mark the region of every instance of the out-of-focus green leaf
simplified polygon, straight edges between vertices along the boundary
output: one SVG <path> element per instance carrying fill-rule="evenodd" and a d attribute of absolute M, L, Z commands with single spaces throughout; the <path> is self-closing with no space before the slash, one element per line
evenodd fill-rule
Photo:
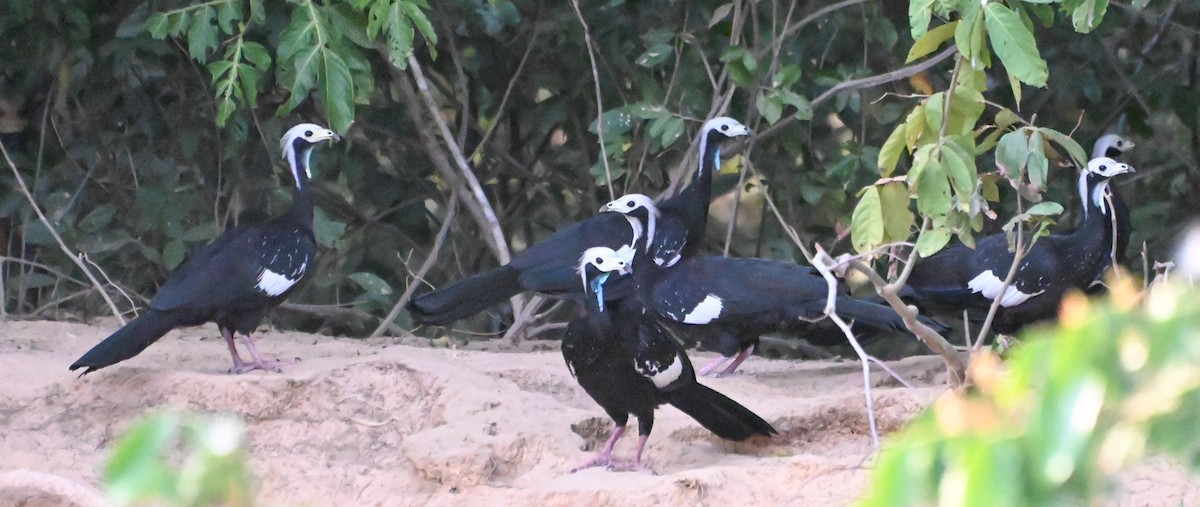
<path fill-rule="evenodd" d="M 655 67 L 665 62 L 674 55 L 674 47 L 666 44 L 655 44 L 644 51 L 635 61 L 636 64 L 645 67 Z"/>
<path fill-rule="evenodd" d="M 951 237 L 951 232 L 945 226 L 935 226 L 926 230 L 919 236 L 915 246 L 918 252 L 921 257 L 928 257 L 941 250 L 949 241 Z"/>
<path fill-rule="evenodd" d="M 893 173 L 904 150 L 905 146 L 905 137 L 906 125 L 903 123 L 896 126 L 881 148 L 877 162 L 883 177 L 890 177 Z"/>

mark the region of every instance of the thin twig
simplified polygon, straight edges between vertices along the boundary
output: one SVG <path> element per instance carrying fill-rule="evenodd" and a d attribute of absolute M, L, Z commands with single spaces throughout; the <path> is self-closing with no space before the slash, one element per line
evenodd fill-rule
<path fill-rule="evenodd" d="M 878 449 L 880 445 L 874 410 L 872 388 L 870 380 L 870 361 L 868 355 L 856 339 L 850 327 L 836 312 L 837 288 L 837 280 L 829 267 L 837 264 L 836 263 L 818 243 L 815 247 L 818 253 L 812 260 L 812 266 L 817 269 L 827 284 L 827 296 L 824 311 L 825 315 L 835 323 L 842 331 L 858 356 L 862 367 L 864 389 L 868 422 L 874 446 Z"/>
<path fill-rule="evenodd" d="M 848 91 L 870 88 L 907 78 L 927 70 L 953 56 L 958 50 L 956 46 L 951 46 L 934 56 L 915 64 L 882 74 L 838 83 L 812 100 L 809 105 L 814 109 L 837 94 Z M 765 138 L 790 125 L 797 120 L 793 115 L 781 120 L 774 125 L 762 131 L 756 137 Z"/>
<path fill-rule="evenodd" d="M 1029 250 L 1024 247 L 1024 222 L 1018 220 L 1016 230 L 1016 247 L 1014 253 L 1014 257 L 1002 286 L 990 305 L 987 315 L 971 348 L 972 353 L 978 351 L 982 344 L 984 338 L 989 331 L 1003 299 L 1015 276 L 1022 261 Z M 1017 197 L 1017 215 L 1023 214 L 1023 200 L 1018 192 Z M 1032 249 L 1032 241 L 1028 249 Z"/>
<path fill-rule="evenodd" d="M 22 192 L 37 215 L 50 234 L 54 237 L 62 252 L 69 258 L 81 269 L 98 291 L 122 325 L 127 322 L 114 302 L 104 290 L 100 283 L 83 262 L 65 243 L 40 208 L 25 183 L 23 178 L 11 158 L 4 144 L 0 141 L 0 150 L 11 170 Z"/>
<path fill-rule="evenodd" d="M 605 144 L 603 118 L 604 111 L 601 92 L 601 85 L 592 44 L 589 27 L 580 10 L 578 0 L 571 0 L 571 5 L 583 29 L 585 43 L 590 63 L 594 84 L 597 112 L 597 136 L 599 141 L 601 158 L 605 173 L 606 183 L 610 200 L 616 198 L 612 185 L 612 177 Z"/>
<path fill-rule="evenodd" d="M 85 253 L 81 253 L 80 257 L 89 264 L 96 268 L 104 278 L 107 284 L 119 292 L 129 303 L 132 309 L 136 312 L 136 304 L 127 292 L 122 288 L 113 282 L 108 276 L 106 272 Z"/>
<path fill-rule="evenodd" d="M 455 217 L 458 209 L 457 189 L 455 189 L 449 199 L 447 210 L 428 256 L 413 276 L 413 282 L 409 283 L 404 293 L 386 316 L 372 333 L 369 338 L 379 338 L 387 329 L 389 324 L 393 322 L 409 301 L 421 281 L 436 262 L 437 258 Z"/>

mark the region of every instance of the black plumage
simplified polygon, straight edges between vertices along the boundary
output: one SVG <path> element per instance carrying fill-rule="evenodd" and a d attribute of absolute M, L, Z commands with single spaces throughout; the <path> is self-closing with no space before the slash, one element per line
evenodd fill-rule
<path fill-rule="evenodd" d="M 640 469 L 643 450 L 653 426 L 655 409 L 665 403 L 674 406 L 723 439 L 741 441 L 756 435 L 768 436 L 777 433 L 771 425 L 749 410 L 725 396 L 698 383 L 692 365 L 679 345 L 659 323 L 656 316 L 646 311 L 634 296 L 606 302 L 602 287 L 608 277 L 619 276 L 630 267 L 628 257 L 603 246 L 587 250 L 581 258 L 579 269 L 584 279 L 587 315 L 569 323 L 562 345 L 563 358 L 581 386 L 616 423 L 613 432 L 602 451 L 593 459 L 577 468 L 600 465 L 613 466 L 612 448 L 624 432 L 630 413 L 638 418 L 639 443 L 631 467 Z"/>
<path fill-rule="evenodd" d="M 1085 289 L 1096 276 L 1097 269 L 1109 260 L 1114 239 L 1112 225 L 1113 209 L 1108 204 L 1112 189 L 1109 180 L 1116 175 L 1134 171 L 1129 166 L 1106 157 L 1091 159 L 1078 180 L 1085 218 L 1073 232 L 1050 235 L 1037 240 L 1023 259 L 1010 285 L 1005 289 L 1003 282 L 1009 271 L 1014 257 L 1005 234 L 996 234 L 979 239 L 974 250 L 958 243 L 951 245 L 914 265 L 907 283 L 920 307 L 939 313 L 959 315 L 966 309 L 976 321 L 981 319 L 997 296 L 1003 294 L 992 327 L 1000 334 L 1012 334 L 1025 325 L 1055 316 L 1062 297 L 1069 289 Z M 1025 237 L 1025 245 L 1032 239 Z"/>
<path fill-rule="evenodd" d="M 562 229 L 516 256 L 507 264 L 451 283 L 413 298 L 407 306 L 416 323 L 428 325 L 443 325 L 475 314 L 525 291 L 533 291 L 548 295 L 578 294 L 579 290 L 575 269 L 575 261 L 588 247 L 603 246 L 615 249 L 630 244 L 644 232 L 620 216 L 603 213 Z M 685 231 L 676 237 L 686 239 L 688 231 L 704 231 L 708 201 L 711 197 L 713 164 L 719 165 L 720 147 L 725 140 L 748 134 L 749 130 L 733 119 L 720 117 L 707 121 L 700 131 L 701 156 L 691 184 L 670 200 L 686 219 L 667 223 L 667 227 Z M 679 243 L 671 255 L 676 255 L 678 250 L 699 248 L 699 244 Z M 610 287 L 610 298 L 623 294 L 622 287 Z"/>
<path fill-rule="evenodd" d="M 666 321 L 685 342 L 715 339 L 723 356 L 702 368 L 701 374 L 710 372 L 736 354 L 732 364 L 722 373 L 731 373 L 749 356 L 761 335 L 778 329 L 787 323 L 823 319 L 828 287 L 824 278 L 811 266 L 764 259 L 738 259 L 722 257 L 684 257 L 673 264 L 660 264 L 649 259 L 654 249 L 640 247 L 645 241 L 655 245 L 655 223 L 662 214 L 648 197 L 632 194 L 615 200 L 606 207 L 607 211 L 628 214 L 648 224 L 646 238 L 636 248 L 634 279 L 643 304 Z M 843 285 L 837 293 L 837 313 L 857 325 L 883 330 L 906 330 L 903 319 L 888 306 L 851 298 Z M 923 322 L 939 330 L 948 329 L 934 320 L 922 317 Z"/>
<path fill-rule="evenodd" d="M 314 124 L 300 124 L 290 129 L 281 140 L 283 155 L 289 164 L 296 184 L 292 202 L 286 213 L 266 223 L 237 227 L 226 232 L 196 253 L 170 276 L 158 291 L 145 312 L 94 347 L 70 366 L 71 370 L 85 368 L 83 375 L 133 357 L 174 328 L 216 322 L 233 358 L 233 373 L 276 367 L 278 362 L 264 360 L 258 351 L 251 335 L 267 312 L 284 301 L 295 289 L 312 267 L 316 249 L 312 226 L 313 204 L 307 185 L 310 155 L 314 146 L 322 141 L 341 139 L 334 132 Z M 241 333 L 253 361 L 243 361 L 235 348 L 233 333 Z"/>

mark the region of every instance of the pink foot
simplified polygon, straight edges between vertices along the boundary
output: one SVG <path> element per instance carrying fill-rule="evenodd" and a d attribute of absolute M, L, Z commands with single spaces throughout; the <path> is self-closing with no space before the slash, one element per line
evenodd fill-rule
<path fill-rule="evenodd" d="M 611 454 L 605 453 L 598 453 L 598 454 L 590 460 L 583 463 L 571 469 L 571 473 L 575 473 L 579 471 L 598 466 L 603 466 L 610 469 L 613 465 Z"/>
<path fill-rule="evenodd" d="M 709 375 L 720 366 L 730 359 L 730 357 L 723 356 L 719 356 L 696 371 L 699 376 L 707 376 Z"/>
<path fill-rule="evenodd" d="M 259 360 L 248 362 L 236 362 L 229 372 L 235 374 L 241 374 L 256 370 L 269 371 L 273 371 L 277 373 L 282 373 L 282 366 L 294 364 L 300 361 L 298 357 L 292 360 Z"/>

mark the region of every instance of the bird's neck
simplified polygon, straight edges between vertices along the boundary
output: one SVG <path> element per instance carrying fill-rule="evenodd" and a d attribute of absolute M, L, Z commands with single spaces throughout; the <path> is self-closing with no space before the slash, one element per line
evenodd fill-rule
<path fill-rule="evenodd" d="M 290 206 L 285 215 L 289 220 L 301 225 L 311 231 L 313 227 L 313 202 L 311 194 L 308 188 L 303 185 L 293 191 L 293 198 Z"/>

